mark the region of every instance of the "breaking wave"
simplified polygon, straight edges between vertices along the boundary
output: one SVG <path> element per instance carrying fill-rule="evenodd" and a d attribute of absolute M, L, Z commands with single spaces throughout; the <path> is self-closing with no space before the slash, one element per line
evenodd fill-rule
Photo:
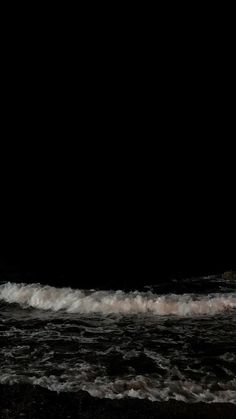
<path fill-rule="evenodd" d="M 209 403 L 231 403 L 236 404 L 235 378 L 226 384 L 222 383 L 218 383 L 218 389 L 214 390 L 214 385 L 208 385 L 191 381 L 173 381 L 169 380 L 166 382 L 160 383 L 156 380 L 141 375 L 130 379 L 126 379 L 118 378 L 111 381 L 106 377 L 98 379 L 93 383 L 85 382 L 83 376 L 81 384 L 70 382 L 66 382 L 62 383 L 56 376 L 30 377 L 3 374 L 0 378 L 0 384 L 6 384 L 29 383 L 34 385 L 38 385 L 52 391 L 63 392 L 74 392 L 81 390 L 88 392 L 91 396 L 100 398 L 119 399 L 128 398 L 148 399 L 151 401 L 157 401 L 161 402 L 173 399 L 190 403 L 202 402 Z"/>
<path fill-rule="evenodd" d="M 0 285 L 0 300 L 9 304 L 14 303 L 20 304 L 21 307 L 26 308 L 30 307 L 42 310 L 49 310 L 56 311 L 63 310 L 69 313 L 133 314 L 175 315 L 182 316 L 207 315 L 212 315 L 236 308 L 236 293 L 217 293 L 201 296 L 194 294 L 188 294 L 178 295 L 174 294 L 158 295 L 151 292 L 144 293 L 136 291 L 132 292 L 114 291 L 75 290 L 70 288 L 57 288 L 50 286 L 45 286 L 38 284 L 20 284 L 10 282 Z"/>

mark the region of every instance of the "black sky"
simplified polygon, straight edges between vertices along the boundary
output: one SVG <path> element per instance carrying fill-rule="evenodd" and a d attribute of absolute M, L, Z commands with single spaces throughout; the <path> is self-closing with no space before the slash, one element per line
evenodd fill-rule
<path fill-rule="evenodd" d="M 1 273 L 8 272 L 21 273 L 21 279 L 36 280 L 62 285 L 89 286 L 136 287 L 176 277 L 196 276 L 211 273 L 221 273 L 226 270 L 235 269 L 235 254 L 233 202 L 227 183 L 217 165 L 210 165 L 210 172 L 203 169 L 203 159 L 198 158 L 186 165 L 186 158 L 170 162 L 170 154 L 165 155 L 165 160 L 160 167 L 160 157 L 155 148 L 144 157 L 135 162 L 132 154 L 122 162 L 122 155 L 116 158 L 107 152 L 104 159 L 92 159 L 92 153 L 84 155 L 85 163 L 82 167 L 79 163 L 82 159 L 77 150 L 78 163 L 72 154 L 67 154 L 67 160 L 55 162 L 51 154 L 51 159 L 43 160 L 44 154 L 49 151 L 45 148 L 41 150 L 42 159 L 31 159 L 24 172 L 7 179 L 2 209 L 1 228 Z"/>
<path fill-rule="evenodd" d="M 231 91 L 232 54 L 227 49 L 227 42 L 210 37 L 199 37 L 199 27 L 189 36 L 189 28 L 166 34 L 167 29 L 145 41 L 143 33 L 123 39 L 119 36 L 113 38 L 105 31 L 99 38 L 100 30 L 90 38 L 82 33 L 68 42 L 57 31 L 43 37 L 41 25 L 33 37 L 33 28 L 20 29 L 16 36 L 9 28 L 6 34 L 3 86 L 5 90 L 2 113 L 0 229 L 0 258 L 2 271 L 12 271 L 39 278 L 44 276 L 46 281 L 53 277 L 56 282 L 77 285 L 83 284 L 124 283 L 140 284 L 154 282 L 159 278 L 179 277 L 221 272 L 235 267 L 235 153 L 233 149 L 234 117 L 230 99 Z"/>

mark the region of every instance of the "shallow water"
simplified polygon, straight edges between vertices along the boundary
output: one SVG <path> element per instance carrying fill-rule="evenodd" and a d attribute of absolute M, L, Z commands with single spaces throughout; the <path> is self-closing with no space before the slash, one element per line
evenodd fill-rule
<path fill-rule="evenodd" d="M 189 402 L 236 402 L 236 282 L 214 276 L 156 285 L 137 291 L 73 290 L 69 288 L 57 288 L 35 284 L 0 283 L 0 383 L 28 382 L 58 391 L 76 391 L 80 389 L 88 391 L 92 396 L 114 398 L 133 397 L 161 401 L 172 398 Z"/>

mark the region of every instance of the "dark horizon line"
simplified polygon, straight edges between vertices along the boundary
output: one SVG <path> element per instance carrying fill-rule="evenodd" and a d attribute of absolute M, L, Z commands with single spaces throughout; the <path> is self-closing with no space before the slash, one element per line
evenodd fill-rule
<path fill-rule="evenodd" d="M 111 264 L 105 267 L 101 265 L 85 269 L 84 265 L 80 266 L 79 263 L 69 266 L 61 264 L 47 264 L 20 262 L 15 262 L 4 259 L 0 259 L 0 276 L 25 278 L 46 279 L 50 279 L 65 282 L 67 281 L 76 283 L 79 280 L 87 280 L 91 283 L 113 282 L 117 280 L 130 282 L 145 283 L 151 283 L 155 281 L 190 278 L 212 275 L 221 275 L 225 272 L 232 271 L 236 271 L 236 263 L 204 264 L 197 266 L 179 266 L 175 264 L 168 266 L 158 265 L 149 267 L 147 266 L 133 267 L 127 264 L 122 264 L 119 266 Z"/>

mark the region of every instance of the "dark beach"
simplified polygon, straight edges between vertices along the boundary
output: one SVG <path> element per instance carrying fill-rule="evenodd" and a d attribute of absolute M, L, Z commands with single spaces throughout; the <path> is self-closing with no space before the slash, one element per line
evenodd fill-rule
<path fill-rule="evenodd" d="M 134 419 L 149 418 L 169 419 L 186 418 L 225 418 L 232 419 L 236 417 L 236 405 L 228 403 L 197 403 L 191 404 L 173 400 L 168 402 L 153 402 L 145 400 L 130 399 L 116 400 L 102 399 L 91 397 L 88 393 L 81 391 L 74 393 L 58 393 L 36 386 L 24 384 L 20 385 L 0 385 L 0 419 L 17 419 L 21 418 L 38 419 L 53 418 L 62 419 L 85 418 L 83 419 L 101 418 L 106 419 L 123 418 L 136 418 Z"/>

